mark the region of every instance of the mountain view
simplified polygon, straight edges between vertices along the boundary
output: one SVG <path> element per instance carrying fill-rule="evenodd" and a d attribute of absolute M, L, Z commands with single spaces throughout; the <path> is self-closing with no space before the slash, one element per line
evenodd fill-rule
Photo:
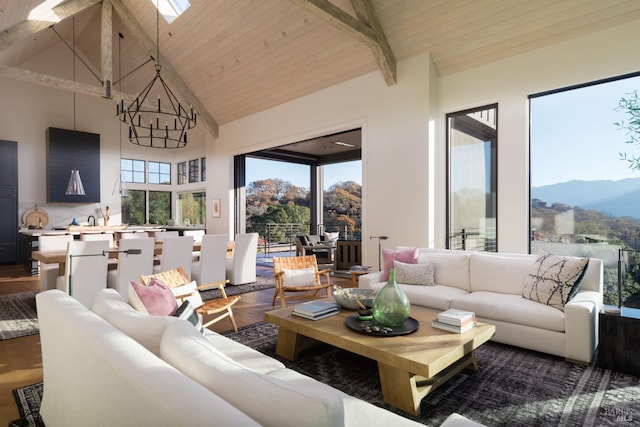
<path fill-rule="evenodd" d="M 640 220 L 640 178 L 629 178 L 617 181 L 609 180 L 583 181 L 576 180 L 545 186 L 531 188 L 531 198 L 545 202 L 549 205 L 556 203 L 572 206 L 578 206 L 586 210 L 595 210 L 616 217 L 629 217 Z"/>

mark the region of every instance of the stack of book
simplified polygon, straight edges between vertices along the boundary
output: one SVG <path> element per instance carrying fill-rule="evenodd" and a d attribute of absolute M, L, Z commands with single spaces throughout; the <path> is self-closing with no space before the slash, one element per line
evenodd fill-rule
<path fill-rule="evenodd" d="M 339 313 L 337 302 L 321 301 L 311 301 L 295 306 L 292 313 L 297 316 L 303 317 L 308 319 L 317 320 L 334 315 Z"/>
<path fill-rule="evenodd" d="M 476 326 L 476 320 L 475 313 L 468 311 L 454 309 L 450 309 L 438 314 L 437 318 L 432 323 L 432 327 L 456 333 L 462 333 L 467 331 Z"/>
<path fill-rule="evenodd" d="M 370 272 L 372 271 L 372 267 L 370 266 L 354 265 L 350 267 L 349 271 L 352 272 Z"/>

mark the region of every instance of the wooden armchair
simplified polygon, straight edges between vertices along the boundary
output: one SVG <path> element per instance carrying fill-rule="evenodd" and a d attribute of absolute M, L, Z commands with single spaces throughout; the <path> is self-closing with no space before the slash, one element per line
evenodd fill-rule
<path fill-rule="evenodd" d="M 286 307 L 286 300 L 311 299 L 315 300 L 318 294 L 322 289 L 326 289 L 326 296 L 331 297 L 330 269 L 318 270 L 317 260 L 315 255 L 309 255 L 307 256 L 283 257 L 274 257 L 273 260 L 275 285 L 276 285 L 272 302 L 272 306 L 275 305 L 276 299 L 280 298 L 281 306 Z M 286 292 L 302 293 L 297 295 L 286 296 Z M 322 275 L 326 277 L 326 283 L 322 283 L 320 276 Z"/>
<path fill-rule="evenodd" d="M 196 288 L 184 293 L 174 292 L 177 300 L 181 303 L 187 299 L 194 301 L 193 297 L 196 296 L 195 301 L 197 301 L 195 310 L 204 317 L 219 314 L 218 316 L 203 324 L 205 328 L 229 316 L 234 331 L 238 331 L 237 325 L 232 310 L 232 306 L 240 300 L 240 296 L 235 296 L 227 297 L 225 290 L 225 284 L 229 282 L 225 280 L 223 281 L 202 285 L 196 285 Z M 192 283 L 182 267 L 179 267 L 175 269 L 154 274 L 140 276 L 142 283 L 146 286 L 151 278 L 156 278 L 162 281 L 170 288 L 176 288 Z M 203 301 L 195 293 L 201 291 L 213 288 L 218 287 L 222 295 L 221 298 Z M 199 301 L 203 302 L 200 306 Z"/>

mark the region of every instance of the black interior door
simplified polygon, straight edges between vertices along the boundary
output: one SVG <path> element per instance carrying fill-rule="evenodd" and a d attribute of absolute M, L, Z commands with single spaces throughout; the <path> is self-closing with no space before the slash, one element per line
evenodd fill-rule
<path fill-rule="evenodd" d="M 18 237 L 18 184 L 17 161 L 17 143 L 12 141 L 4 141 L 0 140 L 0 264 L 15 264 L 17 260 L 18 247 L 17 243 Z"/>

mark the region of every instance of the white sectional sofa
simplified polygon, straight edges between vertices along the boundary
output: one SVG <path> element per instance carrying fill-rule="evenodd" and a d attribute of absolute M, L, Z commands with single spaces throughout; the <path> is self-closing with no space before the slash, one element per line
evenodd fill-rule
<path fill-rule="evenodd" d="M 40 414 L 48 427 L 65 426 L 253 426 L 411 426 L 420 424 L 363 401 L 287 368 L 279 361 L 211 331 L 202 334 L 187 321 L 173 317 L 151 316 L 137 312 L 113 289 L 105 289 L 98 294 L 90 310 L 59 290 L 49 290 L 36 296 L 42 347 L 44 391 Z M 448 424 L 459 425 L 461 418 L 454 414 Z"/>
<path fill-rule="evenodd" d="M 598 314 L 603 304 L 603 264 L 601 260 L 590 258 L 578 292 L 564 307 L 564 311 L 523 297 L 523 285 L 538 255 L 479 252 L 418 248 L 418 264 L 435 263 L 435 285 L 429 286 L 410 284 L 399 284 L 413 304 L 441 311 L 451 308 L 473 311 L 479 321 L 496 325 L 496 332 L 492 340 L 499 342 L 563 357 L 573 362 L 590 363 L 597 345 Z M 381 271 L 359 277 L 359 288 L 380 289 L 384 284 Z"/>

